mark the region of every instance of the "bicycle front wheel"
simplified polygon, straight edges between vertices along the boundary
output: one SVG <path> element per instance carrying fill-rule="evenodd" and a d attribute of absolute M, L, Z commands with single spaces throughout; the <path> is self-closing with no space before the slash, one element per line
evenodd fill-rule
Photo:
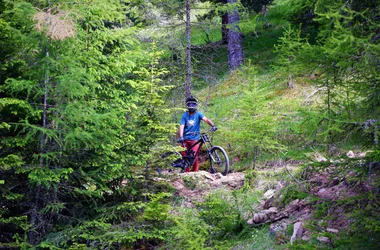
<path fill-rule="evenodd" d="M 229 170 L 229 159 L 226 152 L 222 147 L 218 146 L 213 146 L 215 147 L 212 147 L 209 154 L 210 159 L 210 164 L 211 172 L 214 173 L 220 173 L 223 175 L 227 175 L 227 174 Z"/>

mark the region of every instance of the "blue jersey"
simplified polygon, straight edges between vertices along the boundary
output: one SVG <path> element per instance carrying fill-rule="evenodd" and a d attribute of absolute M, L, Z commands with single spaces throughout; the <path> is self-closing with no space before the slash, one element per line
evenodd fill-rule
<path fill-rule="evenodd" d="M 184 113 L 180 121 L 180 125 L 184 125 L 184 135 L 183 135 L 185 140 L 198 140 L 200 136 L 199 134 L 200 130 L 200 121 L 203 119 L 204 115 L 200 112 L 197 111 L 191 115 L 187 112 Z M 193 132 L 197 132 L 198 133 L 193 133 Z"/>

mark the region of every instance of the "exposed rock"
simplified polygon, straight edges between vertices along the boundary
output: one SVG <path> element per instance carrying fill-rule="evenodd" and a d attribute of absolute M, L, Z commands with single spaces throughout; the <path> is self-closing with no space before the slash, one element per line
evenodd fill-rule
<path fill-rule="evenodd" d="M 288 218 L 288 214 L 282 212 L 278 213 L 278 211 L 277 207 L 271 207 L 271 208 L 263 210 L 253 215 L 252 218 L 247 221 L 247 224 L 252 225 L 257 224 L 261 224 L 275 222 L 283 219 Z"/>
<path fill-rule="evenodd" d="M 184 198 L 183 206 L 188 207 L 194 207 L 193 201 L 202 202 L 209 192 L 217 188 L 236 189 L 241 188 L 244 183 L 244 173 L 231 173 L 226 176 L 219 174 L 212 174 L 203 170 L 198 172 L 192 172 L 179 174 L 175 174 L 171 175 L 172 180 L 171 182 L 173 186 L 176 190 L 176 195 Z M 189 177 L 191 182 L 194 182 L 195 187 L 190 188 L 186 186 L 184 179 L 188 179 Z M 160 179 L 154 179 L 157 181 Z"/>
<path fill-rule="evenodd" d="M 304 234 L 301 239 L 304 241 L 309 241 L 311 239 L 310 235 L 307 235 L 307 231 L 305 232 L 304 233 Z"/>
<path fill-rule="evenodd" d="M 298 199 L 294 200 L 288 204 L 285 210 L 285 211 L 290 212 L 298 211 L 300 206 L 300 201 L 301 200 Z"/>
<path fill-rule="evenodd" d="M 247 224 L 251 225 L 256 224 L 265 223 L 266 221 L 270 221 L 273 217 L 273 215 L 277 213 L 277 209 L 276 207 L 272 207 L 270 208 L 265 210 L 259 211 L 261 212 L 255 213 L 252 217 L 252 218 L 247 221 Z"/>
<path fill-rule="evenodd" d="M 221 173 L 216 173 L 215 176 L 217 179 L 220 179 L 224 177 Z"/>
<path fill-rule="evenodd" d="M 261 212 L 266 214 L 270 214 L 277 213 L 278 209 L 277 207 L 270 207 L 270 208 L 266 210 L 262 210 Z"/>
<path fill-rule="evenodd" d="M 362 158 L 366 157 L 366 152 L 362 152 L 358 154 L 359 159 L 360 158 Z"/>
<path fill-rule="evenodd" d="M 353 150 L 352 152 L 351 150 L 347 152 L 346 156 L 349 158 L 354 158 L 355 157 L 355 153 L 354 155 Z"/>
<path fill-rule="evenodd" d="M 323 243 L 330 244 L 331 243 L 331 239 L 327 237 L 323 236 L 318 236 L 317 239 L 318 240 Z"/>
<path fill-rule="evenodd" d="M 271 198 L 265 201 L 262 201 L 262 206 L 264 209 L 268 209 L 268 208 L 272 207 L 274 199 L 274 197 Z"/>
<path fill-rule="evenodd" d="M 264 193 L 263 197 L 266 201 L 267 200 L 271 198 L 275 195 L 276 190 L 271 189 L 269 190 L 268 190 Z"/>
<path fill-rule="evenodd" d="M 326 231 L 332 233 L 338 234 L 339 232 L 339 230 L 332 228 L 327 228 Z"/>
<path fill-rule="evenodd" d="M 293 243 L 296 239 L 298 239 L 302 237 L 304 231 L 303 224 L 302 222 L 297 222 L 294 224 L 294 228 L 293 235 L 292 234 L 290 241 L 292 245 Z"/>
<path fill-rule="evenodd" d="M 179 180 L 175 180 L 177 181 L 172 182 L 173 187 L 177 190 L 181 190 L 185 188 L 185 186 L 183 182 L 184 181 Z"/>
<path fill-rule="evenodd" d="M 205 175 L 205 178 L 210 179 L 208 180 L 214 181 L 215 179 L 213 176 L 209 175 Z"/>
<path fill-rule="evenodd" d="M 317 194 L 319 197 L 323 197 L 326 192 L 326 189 L 324 188 L 322 188 L 318 190 Z"/>
<path fill-rule="evenodd" d="M 256 224 L 258 224 L 263 222 L 267 220 L 268 218 L 268 216 L 266 214 L 262 213 L 257 213 L 253 215 L 252 221 Z"/>
<path fill-rule="evenodd" d="M 287 231 L 288 226 L 293 223 L 296 217 L 297 222 L 294 226 L 293 234 L 290 240 L 292 244 L 298 239 L 311 240 L 311 233 L 303 227 L 305 222 L 311 218 L 313 213 L 313 205 L 317 202 L 310 199 L 294 200 L 280 210 L 275 206 L 281 198 L 276 195 L 280 190 L 286 186 L 284 182 L 270 182 L 264 178 L 257 178 L 255 181 L 255 188 L 263 190 L 267 190 L 264 194 L 260 204 L 256 204 L 248 211 L 244 211 L 243 217 L 247 224 L 254 226 L 258 226 L 262 224 L 270 224 L 270 230 L 271 234 L 285 236 L 280 239 L 288 241 Z M 169 178 L 176 191 L 176 195 L 183 197 L 181 205 L 187 207 L 194 208 L 195 202 L 202 202 L 207 195 L 213 190 L 218 189 L 223 189 L 228 190 L 241 188 L 244 183 L 244 173 L 230 173 L 226 176 L 219 174 L 214 174 L 204 171 L 200 171 L 173 175 Z M 337 200 L 357 194 L 359 189 L 364 184 L 356 184 L 360 186 L 348 189 L 348 185 L 344 178 L 340 177 L 331 178 L 335 170 L 334 165 L 329 163 L 330 165 L 321 171 L 304 170 L 308 175 L 302 177 L 309 180 L 308 192 L 324 199 L 331 200 Z M 351 223 L 344 215 L 344 209 L 338 206 L 328 210 L 332 219 L 326 220 L 326 232 L 337 234 L 344 228 L 346 228 Z M 318 241 L 328 244 L 332 244 L 332 239 L 324 236 L 319 236 Z M 266 171 L 283 171 L 282 166 L 277 166 L 272 169 L 264 169 L 258 172 L 266 174 Z M 319 161 L 324 162 L 328 160 L 318 153 L 313 156 L 319 157 Z M 355 172 L 351 171 L 344 177 L 355 176 Z M 164 181 L 161 174 L 155 181 Z"/>
<path fill-rule="evenodd" d="M 319 153 L 315 153 L 314 156 L 315 157 L 315 161 L 320 162 L 327 162 L 327 159 Z"/>

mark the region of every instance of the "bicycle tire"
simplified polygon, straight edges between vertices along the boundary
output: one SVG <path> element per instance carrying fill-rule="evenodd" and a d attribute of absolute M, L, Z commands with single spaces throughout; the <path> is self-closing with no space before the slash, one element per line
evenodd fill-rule
<path fill-rule="evenodd" d="M 215 146 L 210 149 L 209 157 L 210 163 L 210 168 L 212 173 L 220 173 L 225 176 L 229 171 L 229 160 L 228 156 L 226 152 L 222 147 L 218 146 Z"/>

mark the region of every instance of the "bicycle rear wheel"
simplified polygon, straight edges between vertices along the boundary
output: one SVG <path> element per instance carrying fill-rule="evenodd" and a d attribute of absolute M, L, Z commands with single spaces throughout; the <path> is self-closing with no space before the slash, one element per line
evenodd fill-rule
<path fill-rule="evenodd" d="M 229 169 L 229 160 L 228 156 L 226 152 L 222 147 L 218 146 L 215 146 L 211 148 L 209 156 L 210 156 L 210 168 L 212 173 L 222 173 L 220 174 L 225 175 L 228 173 Z"/>

